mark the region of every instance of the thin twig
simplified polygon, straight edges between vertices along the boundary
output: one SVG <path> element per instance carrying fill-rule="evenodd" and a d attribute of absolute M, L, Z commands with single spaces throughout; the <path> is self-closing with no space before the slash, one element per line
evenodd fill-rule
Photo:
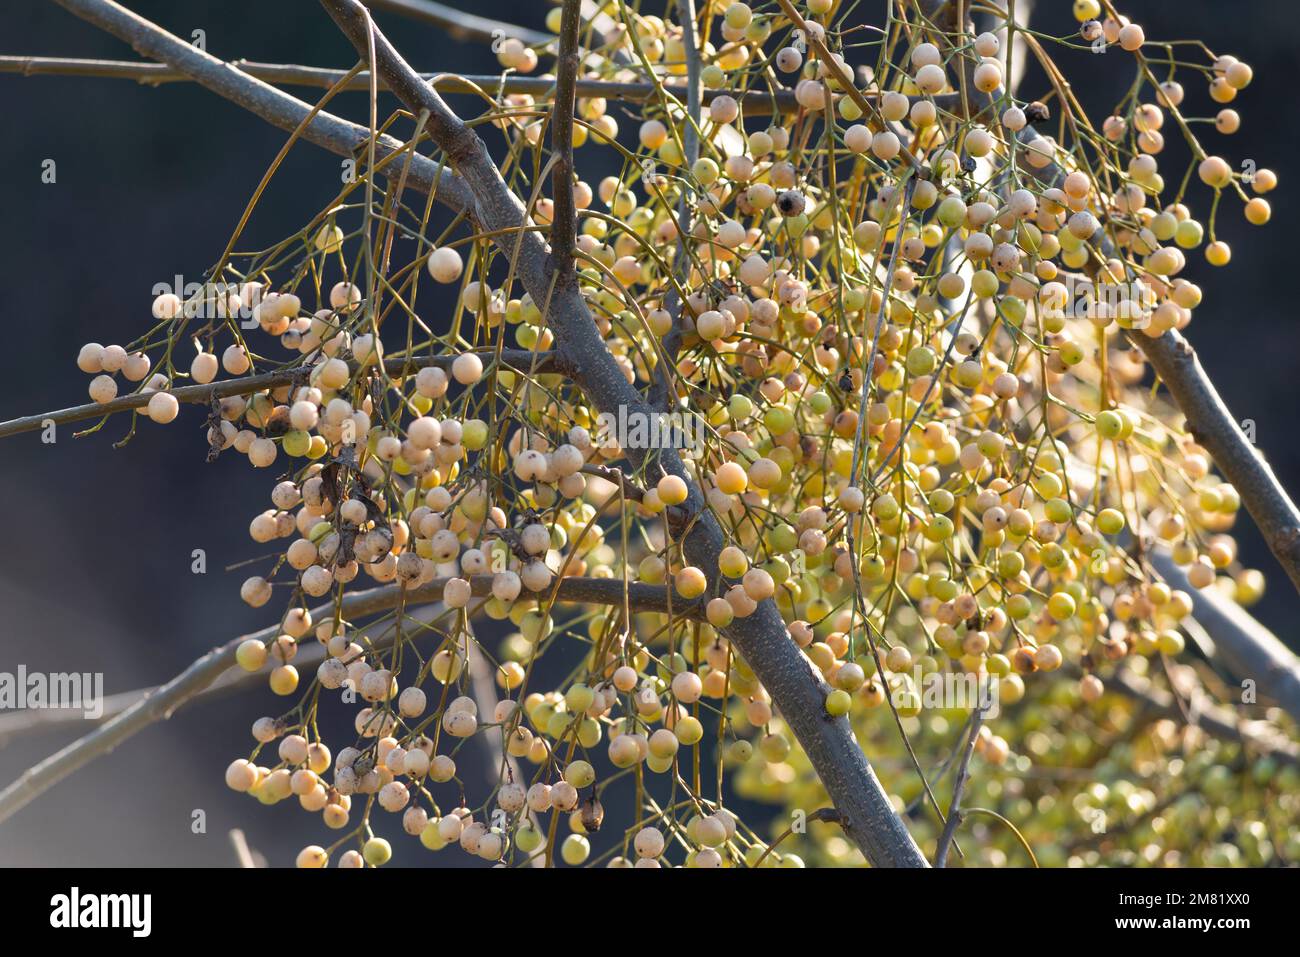
<path fill-rule="evenodd" d="M 237 828 L 229 831 L 229 837 L 240 868 L 253 869 L 263 865 L 259 865 L 254 853 L 248 844 L 244 832 Z"/>
<path fill-rule="evenodd" d="M 93 403 L 21 417 L 0 423 L 0 438 L 45 428 L 51 424 L 58 425 L 87 420 L 144 407 L 149 403 L 154 391 L 143 391 L 101 403 Z M 228 380 L 205 385 L 192 385 L 165 390 L 180 402 L 189 404 L 210 405 L 214 400 L 250 394 L 303 381 L 310 367 L 298 366 L 274 372 Z M 552 352 L 537 353 L 526 350 L 505 350 L 499 355 L 502 365 L 538 373 L 563 371 L 558 355 Z M 390 358 L 384 361 L 385 372 L 390 376 L 398 376 L 427 367 L 450 368 L 456 355 Z M 499 359 L 496 352 L 484 351 L 475 354 L 487 365 Z"/>
<path fill-rule="evenodd" d="M 193 82 L 195 78 L 166 64 L 98 59 L 0 55 L 0 72 L 31 76 L 66 76 L 132 80 L 151 86 L 180 82 Z M 347 79 L 347 71 L 329 68 L 261 62 L 241 59 L 232 61 L 228 65 L 242 73 L 268 83 L 328 89 L 343 80 L 343 91 L 368 91 L 370 80 L 365 70 Z M 467 94 L 499 93 L 507 95 L 523 94 L 548 99 L 555 90 L 555 79 L 538 76 L 436 73 L 422 73 L 418 75 L 440 93 Z M 661 88 L 651 83 L 609 81 L 579 78 L 575 85 L 577 96 L 635 103 L 648 102 L 663 93 L 682 100 L 687 94 L 687 87 L 668 83 Z M 792 90 L 782 89 L 771 91 L 748 90 L 736 97 L 747 115 L 754 116 L 797 112 L 800 108 Z M 705 89 L 701 92 L 705 106 L 718 96 L 733 95 L 722 89 Z M 387 91 L 390 87 L 380 78 L 379 89 Z M 946 103 L 945 95 L 934 99 L 941 106 Z"/>
<path fill-rule="evenodd" d="M 551 35 L 513 24 L 484 17 L 431 0 L 365 0 L 370 8 L 401 14 L 415 20 L 440 27 L 455 39 L 493 42 L 506 38 L 514 38 L 530 46 L 547 45 L 555 40 Z"/>
<path fill-rule="evenodd" d="M 975 749 L 984 714 L 984 705 L 981 701 L 973 711 L 967 743 L 955 776 L 952 795 L 947 814 L 947 818 L 936 848 L 934 863 L 935 868 L 945 868 L 947 860 L 948 852 L 961 819 L 960 803 L 969 772 L 969 764 Z"/>

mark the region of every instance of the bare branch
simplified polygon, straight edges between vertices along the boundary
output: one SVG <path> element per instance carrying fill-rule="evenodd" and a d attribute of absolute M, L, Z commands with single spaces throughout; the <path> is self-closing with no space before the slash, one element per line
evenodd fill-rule
<path fill-rule="evenodd" d="M 276 127 L 292 133 L 312 114 L 311 106 L 184 41 L 111 0 L 53 0 L 62 7 L 131 45 L 141 55 L 163 62 L 226 99 L 241 106 Z M 460 213 L 473 209 L 469 193 L 454 175 L 429 158 L 417 154 L 409 156 L 408 185 L 423 192 L 435 192 L 436 199 Z M 353 157 L 371 139 L 366 128 L 321 111 L 307 123 L 301 138 L 340 156 Z M 406 150 L 405 144 L 391 136 L 381 136 L 376 143 L 376 161 Z"/>
<path fill-rule="evenodd" d="M 1238 679 L 1247 679 L 1255 683 L 1259 695 L 1277 702 L 1300 724 L 1300 660 L 1271 632 L 1239 605 L 1213 588 L 1198 589 L 1190 585 L 1182 571 L 1164 550 L 1155 550 L 1148 554 L 1151 562 L 1167 581 L 1191 594 L 1193 602 L 1193 616 L 1214 640 L 1214 659 Z"/>
<path fill-rule="evenodd" d="M 133 80 L 146 85 L 195 81 L 191 76 L 164 63 L 75 58 L 20 56 L 0 56 L 0 72 L 31 76 L 69 76 Z M 343 81 L 343 91 L 367 92 L 370 88 L 368 72 L 364 70 L 345 80 L 347 71 L 329 68 L 239 60 L 228 61 L 232 69 L 268 83 L 328 89 Z M 552 78 L 514 75 L 423 73 L 417 75 L 440 93 L 461 94 L 523 94 L 548 98 L 556 88 Z M 667 83 L 661 89 L 654 84 L 578 78 L 575 91 L 579 97 L 639 103 L 658 99 L 662 93 L 679 100 L 687 99 L 688 87 Z M 733 96 L 748 116 L 796 113 L 800 108 L 792 89 L 782 88 L 769 91 L 747 90 L 738 95 L 722 89 L 705 89 L 700 92 L 705 106 L 721 95 Z M 940 109 L 953 110 L 959 106 L 958 94 L 941 94 L 930 98 Z M 864 95 L 874 102 L 880 94 L 870 93 Z M 378 85 L 381 90 L 389 90 L 382 78 Z M 915 102 L 923 97 L 912 96 L 908 99 Z"/>
<path fill-rule="evenodd" d="M 527 28 L 477 15 L 431 0 L 366 0 L 368 6 L 374 9 L 398 13 L 416 20 L 440 27 L 455 39 L 491 42 L 501 38 L 515 38 L 530 46 L 544 45 L 554 41 L 554 36 Z"/>
<path fill-rule="evenodd" d="M 41 761 L 0 792 L 0 823 L 7 819 L 45 791 L 90 762 L 107 753 L 153 723 L 168 719 L 176 710 L 206 691 L 236 664 L 235 653 L 241 642 L 251 639 L 267 642 L 281 632 L 278 624 L 214 647 L 167 683 L 145 693 L 131 705 L 88 734 Z M 567 578 L 560 581 L 555 600 L 580 604 L 623 604 L 625 586 L 627 606 L 636 611 L 665 611 L 669 605 L 666 587 L 637 583 L 627 585 L 615 579 Z M 347 620 L 360 619 L 398 606 L 411 607 L 441 601 L 447 579 L 439 579 L 412 589 L 395 585 L 344 594 L 339 612 Z M 687 617 L 703 617 L 702 603 L 685 601 L 678 596 L 673 603 L 674 613 Z M 483 598 L 490 596 L 494 575 L 481 575 L 470 578 L 473 596 Z M 313 616 L 328 617 L 334 613 L 333 603 L 310 610 Z"/>
<path fill-rule="evenodd" d="M 1260 452 L 1247 438 L 1201 365 L 1191 344 L 1175 329 L 1153 339 L 1139 332 L 1131 333 L 1130 338 L 1144 353 L 1185 416 L 1187 431 L 1210 455 L 1220 470 L 1240 495 L 1242 502 L 1260 530 L 1269 548 L 1296 588 L 1300 590 L 1300 512 Z"/>
<path fill-rule="evenodd" d="M 272 389 L 304 381 L 311 367 L 297 366 L 274 372 L 223 381 L 205 385 L 192 385 L 166 390 L 181 403 L 209 405 L 215 400 Z M 153 391 L 144 391 L 114 399 L 106 403 L 92 403 L 0 422 L 0 438 L 44 428 L 51 424 L 58 425 L 94 419 L 147 406 Z M 511 349 L 502 351 L 500 358 L 502 365 L 539 374 L 560 371 L 564 368 L 556 353 Z M 391 377 L 398 377 L 426 367 L 450 368 L 456 355 L 391 358 L 384 361 L 385 373 Z M 476 353 L 487 367 L 498 359 L 497 353 L 489 350 Z M 350 363 L 354 372 L 357 363 Z"/>
<path fill-rule="evenodd" d="M 975 749 L 984 714 L 983 702 L 972 711 L 969 735 L 954 781 L 952 796 L 943 830 L 937 844 L 934 862 L 935 868 L 942 868 L 946 866 L 948 852 L 961 820 L 960 803 L 968 775 L 969 765 Z"/>

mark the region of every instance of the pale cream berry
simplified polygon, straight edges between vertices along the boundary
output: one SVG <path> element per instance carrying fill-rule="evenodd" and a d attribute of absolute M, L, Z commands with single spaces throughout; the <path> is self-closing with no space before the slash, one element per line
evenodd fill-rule
<path fill-rule="evenodd" d="M 354 283 L 344 282 L 338 282 L 330 289 L 329 298 L 330 306 L 337 311 L 346 311 L 360 302 L 362 297 L 361 291 Z"/>
<path fill-rule="evenodd" d="M 156 392 L 151 396 L 147 406 L 147 413 L 151 420 L 160 424 L 168 424 L 177 417 L 179 410 L 179 402 L 172 394 L 164 392 Z"/>
<path fill-rule="evenodd" d="M 258 741 L 265 744 L 276 739 L 282 732 L 279 722 L 267 715 L 254 721 L 251 730 L 253 737 Z"/>
<path fill-rule="evenodd" d="M 1000 50 L 1000 42 L 996 34 L 989 32 L 985 32 L 977 36 L 974 43 L 976 53 L 982 57 L 993 57 L 997 56 Z"/>
<path fill-rule="evenodd" d="M 652 119 L 642 123 L 638 134 L 641 145 L 648 150 L 658 150 L 668 139 L 669 134 L 667 128 L 661 121 Z"/>
<path fill-rule="evenodd" d="M 472 588 L 470 582 L 461 578 L 449 578 L 444 586 L 443 595 L 443 601 L 450 608 L 463 608 L 467 606 L 472 598 Z"/>
<path fill-rule="evenodd" d="M 472 353 L 466 353 L 459 355 L 452 363 L 452 377 L 462 385 L 474 385 L 481 380 L 483 373 L 483 363 L 477 355 Z"/>
<path fill-rule="evenodd" d="M 392 813 L 402 810 L 409 801 L 409 793 L 405 785 L 400 782 L 394 781 L 385 785 L 379 790 L 378 801 L 380 806 Z"/>
<path fill-rule="evenodd" d="M 1131 52 L 1138 50 L 1145 42 L 1145 35 L 1142 27 L 1137 24 L 1131 23 L 1122 27 L 1119 32 L 1118 41 L 1124 50 Z"/>
<path fill-rule="evenodd" d="M 897 135 L 890 131 L 881 131 L 873 136 L 871 143 L 871 151 L 877 158 L 887 161 L 894 159 L 899 153 L 902 145 Z"/>
<path fill-rule="evenodd" d="M 474 714 L 464 711 L 449 711 L 444 715 L 443 724 L 444 730 L 453 737 L 466 738 L 474 734 L 477 729 L 477 719 Z"/>
<path fill-rule="evenodd" d="M 215 380 L 220 368 L 219 360 L 216 355 L 205 351 L 198 353 L 192 361 L 190 369 L 191 376 L 197 384 L 208 384 Z"/>
<path fill-rule="evenodd" d="M 122 367 L 122 373 L 128 380 L 136 382 L 142 381 L 148 376 L 151 366 L 151 362 L 147 355 L 138 352 L 128 355 Z"/>
<path fill-rule="evenodd" d="M 320 565 L 314 564 L 304 570 L 301 579 L 301 584 L 305 592 L 314 597 L 322 597 L 332 590 L 334 583 L 334 576 L 332 572 Z"/>
<path fill-rule="evenodd" d="M 673 693 L 679 701 L 685 704 L 691 704 L 698 701 L 703 691 L 703 683 L 698 674 L 690 671 L 685 671 L 674 676 L 671 683 Z"/>
<path fill-rule="evenodd" d="M 1063 662 L 1063 657 L 1059 648 L 1052 644 L 1042 644 L 1033 653 L 1033 661 L 1038 670 L 1048 672 L 1058 669 Z"/>
<path fill-rule="evenodd" d="M 527 792 L 526 799 L 528 807 L 535 813 L 544 813 L 552 807 L 552 788 L 549 784 L 538 782 L 530 787 Z"/>
<path fill-rule="evenodd" d="M 260 607 L 270 600 L 272 590 L 270 583 L 260 576 L 252 576 L 243 583 L 240 590 L 241 598 L 252 607 Z"/>
<path fill-rule="evenodd" d="M 421 689 L 414 687 L 408 687 L 402 691 L 398 698 L 398 710 L 405 718 L 417 717 L 423 713 L 427 705 L 426 695 Z"/>
<path fill-rule="evenodd" d="M 756 602 L 772 597 L 775 591 L 775 583 L 770 573 L 763 569 L 757 568 L 752 568 L 743 575 L 742 586 L 746 594 Z"/>
<path fill-rule="evenodd" d="M 554 575 L 544 562 L 536 560 L 525 565 L 520 575 L 520 579 L 524 587 L 533 592 L 543 591 L 551 585 Z"/>
<path fill-rule="evenodd" d="M 235 791 L 246 792 L 255 785 L 258 779 L 258 770 L 256 766 L 246 759 L 237 759 L 228 766 L 225 775 L 226 785 Z"/>
<path fill-rule="evenodd" d="M 463 261 L 458 251 L 451 248 L 445 247 L 433 250 L 429 255 L 427 265 L 428 270 L 431 276 L 440 283 L 448 284 L 454 282 L 461 276 L 463 269 Z"/>
<path fill-rule="evenodd" d="M 103 369 L 103 358 L 104 348 L 101 344 L 92 342 L 82 346 L 78 354 L 77 363 L 79 369 L 84 372 L 90 374 L 100 373 Z"/>
<path fill-rule="evenodd" d="M 914 81 L 919 89 L 923 92 L 932 95 L 937 94 L 943 90 L 947 83 L 947 77 L 943 67 L 935 63 L 929 63 L 919 68 L 915 74 Z"/>
<path fill-rule="evenodd" d="M 422 833 L 428 822 L 428 814 L 423 808 L 413 805 L 404 811 L 402 822 L 403 829 L 408 835 L 418 836 Z"/>
<path fill-rule="evenodd" d="M 152 314 L 155 319 L 166 320 L 174 319 L 182 313 L 182 302 L 175 293 L 164 293 L 157 296 L 152 303 Z"/>
<path fill-rule="evenodd" d="M 232 344 L 226 348 L 222 356 L 222 367 L 229 373 L 233 375 L 244 375 L 251 366 L 251 362 L 245 349 L 240 344 Z"/>
<path fill-rule="evenodd" d="M 426 367 L 418 372 L 416 376 L 416 389 L 420 395 L 430 398 L 439 398 L 446 393 L 449 382 L 447 374 L 443 369 L 435 367 Z"/>
<path fill-rule="evenodd" d="M 262 468 L 271 466 L 276 459 L 278 450 L 276 444 L 269 438 L 257 438 L 249 446 L 248 455 L 250 462 L 254 467 Z"/>
<path fill-rule="evenodd" d="M 364 366 L 382 360 L 383 348 L 382 342 L 372 334 L 368 333 L 356 337 L 353 341 L 352 349 L 354 357 L 358 363 Z"/>
<path fill-rule="evenodd" d="M 579 793 L 576 787 L 566 780 L 561 780 L 551 787 L 550 798 L 553 807 L 563 812 L 571 811 L 578 805 Z"/>
<path fill-rule="evenodd" d="M 881 96 L 878 107 L 881 114 L 885 119 L 891 122 L 899 122 L 909 115 L 910 102 L 907 96 L 895 91 L 888 91 Z"/>
<path fill-rule="evenodd" d="M 346 362 L 337 358 L 332 358 L 327 360 L 319 367 L 318 380 L 321 386 L 328 389 L 339 389 L 346 385 L 352 375 Z"/>
<path fill-rule="evenodd" d="M 784 47 L 777 52 L 774 61 L 778 69 L 786 73 L 792 73 L 800 69 L 803 63 L 803 54 L 794 47 Z"/>
<path fill-rule="evenodd" d="M 865 503 L 865 496 L 861 489 L 853 486 L 847 486 L 837 495 L 837 504 L 848 513 L 855 514 L 861 511 Z"/>
<path fill-rule="evenodd" d="M 309 431 L 315 428 L 319 419 L 319 410 L 316 403 L 304 400 L 296 401 L 290 408 L 289 415 L 290 423 L 294 429 Z"/>
<path fill-rule="evenodd" d="M 321 663 L 317 671 L 317 678 L 323 687 L 333 690 L 342 687 L 348 676 L 346 666 L 336 658 L 330 658 Z"/>
<path fill-rule="evenodd" d="M 537 555 L 547 550 L 550 546 L 550 533 L 546 527 L 537 523 L 533 523 L 520 530 L 520 544 L 528 554 Z"/>
<path fill-rule="evenodd" d="M 653 827 L 645 827 L 638 831 L 634 838 L 634 848 L 639 858 L 658 858 L 664 851 L 666 842 L 662 832 Z"/>
<path fill-rule="evenodd" d="M 722 857 L 717 851 L 709 847 L 705 847 L 696 852 L 693 861 L 693 866 L 698 869 L 719 869 L 722 865 Z"/>
<path fill-rule="evenodd" d="M 497 803 L 500 808 L 510 814 L 515 814 L 524 808 L 526 801 L 526 790 L 523 784 L 515 782 L 508 782 L 499 789 L 497 795 Z"/>
<path fill-rule="evenodd" d="M 454 811 L 439 819 L 438 828 L 440 836 L 448 842 L 459 841 L 466 824 L 465 819 Z"/>
<path fill-rule="evenodd" d="M 854 124 L 844 131 L 845 146 L 852 152 L 862 154 L 872 147 L 872 135 L 867 126 L 860 124 Z"/>
<path fill-rule="evenodd" d="M 1228 163 L 1220 157 L 1214 156 L 1209 156 L 1198 165 L 1198 175 L 1203 182 L 1215 188 L 1221 188 L 1227 185 L 1232 180 L 1232 170 Z"/>
<path fill-rule="evenodd" d="M 115 373 L 122 370 L 128 356 L 125 349 L 119 345 L 114 344 L 104 347 L 101 353 L 101 366 L 103 371 L 109 373 Z"/>
<path fill-rule="evenodd" d="M 911 59 L 912 65 L 919 68 L 928 65 L 939 65 L 942 59 L 940 49 L 932 42 L 923 42 L 916 45 L 911 52 Z"/>
<path fill-rule="evenodd" d="M 88 391 L 90 397 L 95 403 L 104 404 L 116 398 L 118 391 L 117 383 L 111 375 L 101 374 L 91 380 Z"/>
<path fill-rule="evenodd" d="M 973 81 L 976 88 L 982 92 L 991 93 L 999 88 L 1002 84 L 1002 73 L 1001 66 L 995 61 L 986 61 L 977 66 L 973 74 Z"/>
<path fill-rule="evenodd" d="M 404 759 L 404 772 L 412 778 L 420 778 L 429 772 L 431 763 L 428 753 L 420 749 L 416 749 L 407 752 Z"/>
<path fill-rule="evenodd" d="M 306 761 L 309 745 L 306 739 L 299 734 L 289 735 L 282 739 L 278 748 L 278 753 L 281 758 L 290 764 L 297 765 Z"/>

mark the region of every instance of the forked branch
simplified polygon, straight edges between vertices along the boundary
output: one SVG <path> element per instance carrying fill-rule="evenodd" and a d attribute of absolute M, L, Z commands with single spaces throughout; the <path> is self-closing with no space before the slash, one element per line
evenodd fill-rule
<path fill-rule="evenodd" d="M 557 348 L 571 365 L 573 378 L 597 410 L 650 417 L 651 411 L 643 397 L 625 378 L 606 345 L 577 286 L 552 285 L 548 251 L 536 233 L 517 231 L 523 220 L 523 203 L 510 191 L 477 134 L 454 117 L 439 95 L 422 81 L 383 35 L 376 33 L 377 70 L 412 112 L 428 111 L 433 119 L 430 131 L 474 194 L 483 227 L 510 237 L 497 240 L 506 254 L 514 256 L 517 275 L 536 302 L 550 302 L 548 321 L 555 335 Z M 807 657 L 794 645 L 774 603 L 766 598 L 753 614 L 722 630 L 746 658 L 784 716 L 845 820 L 845 829 L 872 863 L 879 866 L 928 866 L 867 761 L 846 717 L 832 718 L 825 711 L 826 686 Z M 687 557 L 716 583 L 723 534 L 676 450 L 658 450 L 657 466 L 687 482 L 689 525 L 669 530 L 680 536 Z M 357 0 L 322 0 L 323 5 L 359 52 L 369 43 L 365 15 Z M 644 465 L 648 453 L 629 448 L 628 455 L 638 469 Z"/>

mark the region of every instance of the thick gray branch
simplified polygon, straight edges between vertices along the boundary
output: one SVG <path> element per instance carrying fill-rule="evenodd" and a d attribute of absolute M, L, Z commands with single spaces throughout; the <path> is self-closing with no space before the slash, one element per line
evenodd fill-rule
<path fill-rule="evenodd" d="M 288 131 L 296 130 L 311 112 L 311 106 L 211 55 L 110 0 L 52 0 L 59 5 L 132 46 L 139 54 L 168 65 L 206 88 L 244 108 L 278 128 Z M 435 198 L 459 212 L 473 208 L 468 190 L 448 171 L 431 159 L 417 154 L 412 156 L 406 184 L 425 193 L 436 190 Z M 302 138 L 339 156 L 354 157 L 371 138 L 366 128 L 321 111 L 303 130 Z M 376 141 L 376 161 L 406 149 L 405 144 L 386 134 Z"/>
<path fill-rule="evenodd" d="M 642 395 L 627 382 L 607 348 L 576 285 L 552 289 L 546 246 L 533 232 L 516 233 L 523 222 L 523 203 L 509 190 L 478 136 L 453 116 L 439 96 L 415 74 L 382 34 L 376 34 L 377 70 L 412 111 L 429 110 L 432 134 L 474 194 L 484 229 L 509 231 L 499 244 L 509 255 L 519 250 L 515 265 L 519 279 L 537 302 L 551 301 L 548 321 L 577 384 L 599 411 L 614 412 L 623 406 L 630 415 L 651 415 Z M 844 820 L 845 830 L 876 866 L 928 866 L 870 766 L 845 717 L 832 719 L 825 711 L 826 686 L 807 657 L 793 643 L 773 601 L 765 599 L 754 614 L 723 630 L 756 672 L 797 737 Z M 658 450 L 657 466 L 686 480 L 690 494 L 684 508 L 695 517 L 688 529 L 678 528 L 688 560 L 709 574 L 715 587 L 723 534 L 675 450 Z M 365 15 L 357 0 L 321 0 L 324 6 L 358 50 L 366 49 L 368 38 Z M 628 456 L 639 469 L 646 462 L 646 450 L 628 449 Z"/>
<path fill-rule="evenodd" d="M 1271 632 L 1239 605 L 1213 588 L 1197 589 L 1190 585 L 1182 571 L 1164 550 L 1155 550 L 1148 554 L 1151 562 L 1167 581 L 1193 595 L 1193 618 L 1208 632 L 1214 643 L 1213 659 L 1234 677 L 1253 681 L 1260 696 L 1277 702 L 1296 722 L 1300 724 L 1300 660 Z"/>

